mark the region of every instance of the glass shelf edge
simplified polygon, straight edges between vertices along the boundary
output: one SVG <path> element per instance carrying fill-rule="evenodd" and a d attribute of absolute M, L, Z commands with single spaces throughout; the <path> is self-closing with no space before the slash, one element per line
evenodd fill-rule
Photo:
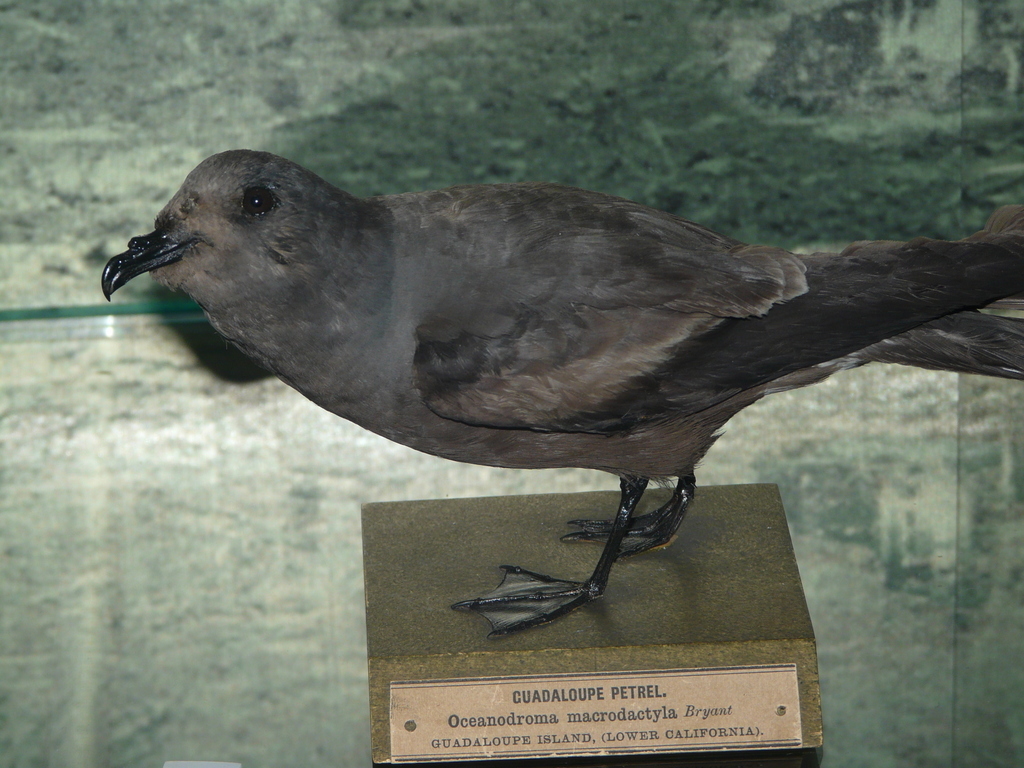
<path fill-rule="evenodd" d="M 206 318 L 197 304 L 185 301 L 172 302 L 141 302 L 137 303 L 49 308 L 35 308 L 0 311 L 0 343 L 55 341 L 122 338 L 152 331 L 153 327 L 191 323 L 204 323 Z"/>
<path fill-rule="evenodd" d="M 50 320 L 117 315 L 156 315 L 165 316 L 201 313 L 201 308 L 193 302 L 185 300 L 159 301 L 53 307 L 19 308 L 0 310 L 0 324 L 8 322 L 17 322 L 29 320 Z"/>

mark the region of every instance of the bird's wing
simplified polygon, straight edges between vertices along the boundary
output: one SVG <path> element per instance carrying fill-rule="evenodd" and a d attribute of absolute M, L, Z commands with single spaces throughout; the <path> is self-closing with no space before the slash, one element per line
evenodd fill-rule
<path fill-rule="evenodd" d="M 782 249 L 742 245 L 686 221 L 620 200 L 560 187 L 564 194 L 546 208 L 536 197 L 503 205 L 501 233 L 518 232 L 513 240 L 503 234 L 486 238 L 492 249 L 482 256 L 473 240 L 460 249 L 454 275 L 416 332 L 415 376 L 423 401 L 438 415 L 463 422 L 498 427 L 561 431 L 612 431 L 665 411 L 659 374 L 671 361 L 677 370 L 684 350 L 726 319 L 765 315 L 773 305 L 806 292 L 803 261 Z M 472 201 L 456 211 L 456 230 L 480 236 L 487 228 Z"/>

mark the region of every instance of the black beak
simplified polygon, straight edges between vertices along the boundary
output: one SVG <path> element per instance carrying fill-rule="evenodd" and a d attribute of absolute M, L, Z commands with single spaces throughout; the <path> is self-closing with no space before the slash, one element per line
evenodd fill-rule
<path fill-rule="evenodd" d="M 199 241 L 193 237 L 182 242 L 175 241 L 165 232 L 157 230 L 146 235 L 132 238 L 129 242 L 127 251 L 110 259 L 103 270 L 102 279 L 102 290 L 108 301 L 113 293 L 136 276 L 181 259 L 188 248 Z"/>

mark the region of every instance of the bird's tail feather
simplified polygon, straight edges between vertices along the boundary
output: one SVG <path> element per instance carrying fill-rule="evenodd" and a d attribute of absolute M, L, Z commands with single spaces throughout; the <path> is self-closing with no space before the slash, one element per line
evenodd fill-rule
<path fill-rule="evenodd" d="M 1017 232 L 1024 231 L 1024 205 L 1007 205 L 999 208 L 990 216 L 983 230 L 979 232 L 970 239 L 980 239 L 992 234 Z M 990 308 L 1010 310 L 1024 310 L 1024 294 L 1018 294 L 1000 299 L 987 306 Z"/>
<path fill-rule="evenodd" d="M 994 233 L 1024 230 L 1024 205 L 1007 205 L 999 208 L 990 216 L 984 228 L 984 232 Z"/>
<path fill-rule="evenodd" d="M 903 364 L 930 369 L 1017 379 L 1024 379 L 1024 319 L 996 316 L 973 311 L 965 311 L 941 318 L 877 343 L 861 350 L 853 356 L 859 361 Z"/>

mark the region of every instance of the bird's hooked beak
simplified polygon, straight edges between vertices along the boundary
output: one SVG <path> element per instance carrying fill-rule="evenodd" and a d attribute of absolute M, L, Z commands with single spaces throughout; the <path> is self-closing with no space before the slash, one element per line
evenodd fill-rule
<path fill-rule="evenodd" d="M 160 229 L 146 235 L 132 238 L 128 244 L 128 250 L 110 259 L 103 270 L 102 279 L 102 290 L 108 301 L 113 293 L 136 276 L 174 262 L 180 260 L 191 246 L 198 242 L 198 238 L 190 238 L 180 242 L 171 238 L 169 234 Z"/>

